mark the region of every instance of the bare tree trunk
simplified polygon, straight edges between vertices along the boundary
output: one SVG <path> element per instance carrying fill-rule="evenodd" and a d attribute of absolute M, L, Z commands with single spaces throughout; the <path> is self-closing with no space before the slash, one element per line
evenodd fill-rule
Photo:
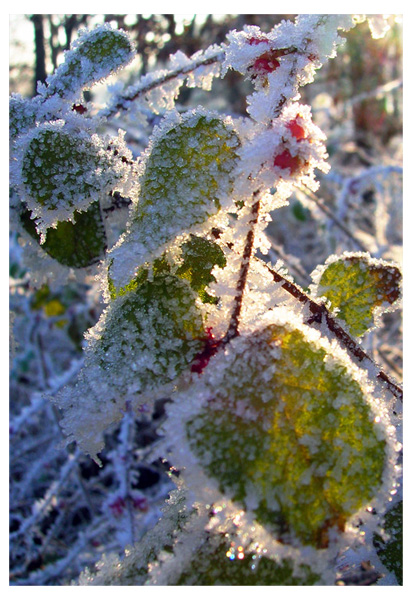
<path fill-rule="evenodd" d="M 44 82 L 47 76 L 46 67 L 46 59 L 44 39 L 43 14 L 33 14 L 30 18 L 34 26 L 35 42 L 35 69 L 34 84 L 33 95 L 36 95 L 37 91 L 37 82 Z"/>

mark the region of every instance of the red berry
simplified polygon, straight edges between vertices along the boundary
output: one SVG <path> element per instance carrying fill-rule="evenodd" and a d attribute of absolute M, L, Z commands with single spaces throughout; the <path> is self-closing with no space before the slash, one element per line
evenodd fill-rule
<path fill-rule="evenodd" d="M 268 38 L 264 37 L 259 38 L 257 37 L 251 37 L 247 40 L 250 45 L 257 45 L 261 43 L 269 43 L 269 42 Z"/>
<path fill-rule="evenodd" d="M 148 499 L 142 496 L 134 496 L 132 499 L 133 507 L 143 512 L 147 512 L 149 508 Z"/>
<path fill-rule="evenodd" d="M 220 341 L 215 339 L 212 333 L 212 328 L 208 327 L 206 331 L 207 336 L 206 341 L 204 348 L 201 352 L 197 354 L 191 366 L 191 371 L 196 373 L 201 374 L 209 362 L 211 357 L 217 352 L 220 346 Z"/>
<path fill-rule="evenodd" d="M 251 68 L 256 72 L 263 74 L 269 73 L 275 71 L 280 65 L 278 58 L 282 57 L 291 52 L 289 49 L 273 49 L 266 52 L 256 59 Z"/>
<path fill-rule="evenodd" d="M 292 156 L 289 150 L 285 149 L 282 153 L 278 154 L 274 157 L 274 165 L 282 169 L 289 169 L 291 175 L 296 172 L 300 169 L 302 164 L 301 160 L 299 156 Z"/>
<path fill-rule="evenodd" d="M 297 119 L 300 115 L 296 115 L 298 116 L 293 120 L 288 123 L 287 126 L 291 133 L 293 137 L 295 137 L 298 141 L 306 138 L 306 134 L 305 130 L 302 126 L 298 124 Z"/>
<path fill-rule="evenodd" d="M 72 109 L 76 112 L 80 114 L 85 114 L 83 113 L 87 112 L 87 108 L 84 105 L 80 104 L 73 104 Z"/>
<path fill-rule="evenodd" d="M 276 70 L 280 66 L 280 62 L 277 60 L 277 56 L 276 51 L 269 51 L 262 55 L 254 61 L 253 68 L 254 72 L 265 73 L 270 73 Z"/>

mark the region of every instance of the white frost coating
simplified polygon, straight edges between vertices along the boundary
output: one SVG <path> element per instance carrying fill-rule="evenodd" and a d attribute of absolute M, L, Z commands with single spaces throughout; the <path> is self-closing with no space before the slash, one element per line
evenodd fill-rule
<path fill-rule="evenodd" d="M 284 107 L 278 119 L 273 122 L 270 128 L 262 128 L 258 126 L 249 130 L 248 136 L 240 152 L 240 162 L 237 168 L 237 175 L 235 192 L 246 195 L 251 195 L 252 191 L 260 188 L 264 190 L 277 186 L 277 193 L 273 198 L 286 200 L 292 194 L 294 186 L 305 186 L 316 192 L 319 184 L 315 179 L 315 168 L 327 173 L 330 167 L 326 161 L 327 155 L 324 143 L 326 135 L 311 121 L 311 110 L 309 106 L 294 103 Z M 252 181 L 241 175 L 246 172 L 251 175 Z M 266 208 L 271 211 L 277 208 L 270 205 Z"/>
<path fill-rule="evenodd" d="M 390 15 L 382 14 L 383 15 L 377 14 L 379 15 L 367 15 L 367 18 L 372 38 L 377 39 L 383 38 L 390 29 L 389 19 Z"/>
<path fill-rule="evenodd" d="M 97 25 L 92 31 L 85 28 L 78 30 L 78 36 L 71 45 L 71 49 L 64 53 L 64 61 L 47 80 L 45 84 L 38 84 L 38 94 L 46 98 L 56 94 L 67 99 L 76 100 L 82 89 L 107 77 L 127 65 L 134 57 L 136 53 L 134 45 L 125 31 L 112 28 L 110 24 Z"/>
<path fill-rule="evenodd" d="M 147 150 L 144 154 L 139 166 L 140 181 L 135 189 L 135 202 L 131 209 L 129 222 L 127 230 L 110 252 L 108 258 L 112 261 L 110 274 L 116 287 L 126 285 L 133 277 L 138 267 L 160 255 L 181 232 L 194 233 L 204 230 L 206 220 L 211 228 L 216 223 L 215 216 L 220 220 L 218 202 L 221 210 L 228 210 L 233 207 L 234 199 L 231 193 L 233 178 L 232 172 L 237 162 L 235 158 L 227 158 L 222 152 L 222 140 L 216 142 L 213 137 L 206 139 L 205 132 L 198 133 L 197 126 L 202 118 L 209 122 L 219 120 L 221 129 L 220 136 L 225 135 L 225 144 L 235 149 L 239 143 L 234 125 L 229 117 L 223 119 L 217 114 L 200 107 L 181 116 L 177 111 L 172 111 L 165 117 L 160 126 L 156 127 Z M 187 147 L 194 150 L 194 156 L 188 166 L 180 155 L 184 141 L 174 130 L 180 126 L 192 128 L 194 132 L 187 140 Z M 167 155 L 158 153 L 157 146 L 165 138 L 170 141 L 169 148 L 176 148 L 176 154 L 169 150 Z M 208 167 L 208 174 L 199 168 L 196 154 L 198 149 L 201 162 L 209 154 L 212 159 Z M 148 180 L 149 186 L 155 190 L 152 197 L 144 188 Z M 162 190 L 155 189 L 153 171 L 157 172 L 156 179 Z M 209 181 L 216 187 L 209 191 Z M 220 157 L 219 166 L 213 157 Z M 232 128 L 235 134 L 229 134 Z"/>
<path fill-rule="evenodd" d="M 216 45 L 212 45 L 205 50 L 196 52 L 191 58 L 187 57 L 181 50 L 170 56 L 169 64 L 166 69 L 161 69 L 145 74 L 134 84 L 126 88 L 115 91 L 106 107 L 99 113 L 103 118 L 115 114 L 120 110 L 131 110 L 134 114 L 139 114 L 148 110 L 154 114 L 163 114 L 167 111 L 173 109 L 181 88 L 184 83 L 189 87 L 199 87 L 205 90 L 210 90 L 213 78 L 220 76 L 220 59 L 223 54 L 222 49 Z"/>
<path fill-rule="evenodd" d="M 118 138 L 102 138 L 87 128 L 88 122 L 72 113 L 67 115 L 66 119 L 39 125 L 17 139 L 14 151 L 16 159 L 11 166 L 11 182 L 19 194 L 20 200 L 32 211 L 32 215 L 36 220 L 36 228 L 44 240 L 47 229 L 56 226 L 59 221 L 74 221 L 74 211 L 86 211 L 92 202 L 100 199 L 110 191 L 116 190 L 129 191 L 132 153 L 127 148 L 124 141 L 124 132 L 119 131 Z M 39 157 L 39 147 L 42 153 Z"/>
<path fill-rule="evenodd" d="M 360 386 L 371 412 L 371 420 L 378 437 L 387 441 L 386 450 L 387 460 L 382 477 L 382 484 L 375 497 L 370 503 L 375 509 L 378 515 L 366 517 L 365 506 L 350 518 L 345 532 L 334 536 L 327 550 L 318 550 L 305 546 L 292 547 L 287 544 L 280 544 L 266 528 L 257 524 L 247 510 L 243 517 L 239 518 L 240 507 L 232 503 L 227 495 L 223 494 L 218 483 L 205 473 L 199 461 L 191 449 L 186 432 L 186 424 L 200 413 L 216 395 L 216 390 L 221 390 L 224 379 L 226 390 L 232 373 L 231 364 L 234 356 L 248 350 L 248 338 L 243 336 L 233 340 L 212 358 L 201 376 L 194 376 L 192 383 L 185 391 L 178 392 L 173 403 L 167 406 L 168 419 L 161 428 L 166 440 L 161 443 L 170 463 L 181 472 L 185 483 L 191 494 L 187 499 L 200 504 L 214 505 L 216 518 L 214 526 L 237 517 L 240 533 L 279 556 L 294 556 L 308 562 L 327 577 L 331 577 L 331 569 L 328 565 L 338 551 L 363 538 L 366 529 L 373 530 L 387 508 L 393 490 L 397 490 L 400 471 L 397 460 L 400 444 L 396 441 L 395 429 L 390 420 L 387 407 L 382 398 L 373 396 L 374 391 L 368 373 L 355 365 L 337 344 L 331 344 L 316 331 L 303 324 L 298 315 L 282 309 L 275 309 L 260 320 L 245 327 L 245 335 L 272 323 L 300 329 L 311 343 L 327 352 L 331 366 L 344 366 L 347 372 Z M 252 509 L 257 503 L 257 491 L 252 488 L 247 492 L 246 503 Z M 246 367 L 245 372 L 246 382 L 240 381 L 240 370 L 235 374 L 234 389 L 249 385 L 249 375 Z M 255 420 L 261 418 L 252 410 L 238 406 L 237 410 L 242 410 L 243 418 Z M 262 378 L 269 367 L 267 360 L 261 374 Z M 357 525 L 361 517 L 365 524 L 362 530 Z M 312 447 L 313 441 L 308 440 L 308 448 Z"/>
<path fill-rule="evenodd" d="M 321 67 L 327 59 L 335 56 L 337 46 L 344 42 L 337 34 L 338 29 L 347 30 L 356 24 L 350 15 L 299 15 L 294 24 L 290 21 L 283 21 L 272 29 L 269 34 L 263 34 L 257 26 L 245 26 L 242 32 L 231 31 L 227 36 L 228 42 L 222 73 L 223 76 L 230 67 L 253 79 L 257 91 L 248 98 L 249 106 L 248 111 L 252 117 L 259 122 L 270 122 L 274 117 L 278 107 L 287 101 L 299 99 L 298 87 L 313 82 L 315 70 Z"/>

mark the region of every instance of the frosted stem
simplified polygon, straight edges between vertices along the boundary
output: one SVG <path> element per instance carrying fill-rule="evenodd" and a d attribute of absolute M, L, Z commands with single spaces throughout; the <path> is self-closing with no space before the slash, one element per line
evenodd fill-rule
<path fill-rule="evenodd" d="M 128 95 L 127 92 L 123 95 L 121 100 L 105 113 L 106 117 L 114 116 L 119 110 L 125 110 L 124 101 L 131 102 L 136 100 L 141 96 L 151 91 L 156 88 L 161 86 L 179 76 L 188 74 L 200 67 L 210 65 L 216 62 L 222 61 L 225 57 L 225 52 L 220 50 L 216 55 L 196 61 L 189 65 L 170 71 L 166 74 L 152 81 L 145 86 Z"/>
<path fill-rule="evenodd" d="M 226 343 L 239 334 L 238 329 L 244 293 L 254 244 L 255 227 L 258 221 L 260 205 L 260 201 L 258 198 L 251 207 L 251 218 L 249 222 L 250 227 L 248 231 L 244 248 L 243 254 L 234 300 L 234 307 L 231 315 L 230 322 L 227 332 L 222 342 Z M 256 190 L 253 194 L 254 198 L 258 196 L 261 190 Z"/>
<path fill-rule="evenodd" d="M 278 273 L 267 264 L 264 264 L 273 277 L 274 281 L 282 283 L 282 287 L 301 303 L 307 304 L 312 315 L 308 321 L 308 324 L 325 322 L 328 328 L 345 348 L 360 362 L 365 360 L 372 365 L 376 366 L 373 360 L 361 347 L 337 322 L 328 310 L 324 304 L 319 304 L 307 295 L 301 288 Z M 378 367 L 378 371 L 376 376 L 383 382 L 391 393 L 402 402 L 403 396 L 403 389 L 388 375 Z"/>

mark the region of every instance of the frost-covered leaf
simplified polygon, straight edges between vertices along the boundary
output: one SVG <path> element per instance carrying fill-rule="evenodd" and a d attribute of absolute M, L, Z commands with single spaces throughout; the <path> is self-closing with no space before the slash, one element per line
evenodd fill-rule
<path fill-rule="evenodd" d="M 159 129 L 149 148 L 145 168 L 141 178 L 139 200 L 131 214 L 129 230 L 112 252 L 113 262 L 111 273 L 116 286 L 125 285 L 133 276 L 136 269 L 146 261 L 150 261 L 153 254 L 175 239 L 177 235 L 203 223 L 220 209 L 224 200 L 230 195 L 234 182 L 233 172 L 238 160 L 237 151 L 240 141 L 231 123 L 201 109 L 183 116 L 175 115 Z"/>
<path fill-rule="evenodd" d="M 312 276 L 316 284 L 315 292 L 318 297 L 326 297 L 331 304 L 331 309 L 338 309 L 338 317 L 346 323 L 351 334 L 358 337 L 364 334 L 375 325 L 376 317 L 384 310 L 396 305 L 401 296 L 401 273 L 399 268 L 396 264 L 371 258 L 367 253 L 345 253 L 341 256 L 332 256 L 323 267 L 317 269 Z"/>
<path fill-rule="evenodd" d="M 46 124 L 33 130 L 22 143 L 20 171 L 15 175 L 21 198 L 32 212 L 37 221 L 37 231 L 44 234 L 48 228 L 63 220 L 71 219 L 75 210 L 85 210 L 94 201 L 117 184 L 124 175 L 124 166 L 121 161 L 103 147 L 102 141 L 96 136 L 70 128 L 65 128 L 63 122 Z"/>
<path fill-rule="evenodd" d="M 18 94 L 13 94 L 9 100 L 9 129 L 10 139 L 12 140 L 26 131 L 35 125 L 37 110 L 37 106 L 34 99 L 30 100 L 25 98 Z"/>
<path fill-rule="evenodd" d="M 144 276 L 139 285 L 126 291 L 114 299 L 95 327 L 87 333 L 89 344 L 86 350 L 85 367 L 80 374 L 75 392 L 67 388 L 58 402 L 64 411 L 63 429 L 71 439 L 76 439 L 82 449 L 95 458 L 103 446 L 103 433 L 107 427 L 121 419 L 127 402 L 131 400 L 136 409 L 143 401 L 141 396 L 150 392 L 152 400 L 157 393 L 168 393 L 166 390 L 192 361 L 204 345 L 205 336 L 202 316 L 195 302 L 196 297 L 188 283 L 167 272 L 162 271 L 148 278 Z"/>
<path fill-rule="evenodd" d="M 103 258 L 106 248 L 106 234 L 100 210 L 99 202 L 95 202 L 84 212 L 74 211 L 74 221 L 59 221 L 55 228 L 49 228 L 46 233 L 45 241 L 41 244 L 41 237 L 36 228 L 35 222 L 31 217 L 31 212 L 27 209 L 23 210 L 20 216 L 22 225 L 32 238 L 36 240 L 45 252 L 61 264 L 75 268 L 86 267 L 97 262 Z"/>
<path fill-rule="evenodd" d="M 295 567 L 292 560 L 284 559 L 278 561 L 259 554 L 253 550 L 246 550 L 235 542 L 231 542 L 225 534 L 208 535 L 193 554 L 193 558 L 176 577 L 170 585 L 210 586 L 214 585 L 225 586 L 306 586 L 316 585 L 320 577 L 307 566 Z"/>
<path fill-rule="evenodd" d="M 383 563 L 389 570 L 395 574 L 399 585 L 403 585 L 403 501 L 399 501 L 386 513 L 384 521 L 384 533 L 387 539 L 383 539 L 379 534 L 375 534 L 373 542 L 377 550 L 378 555 Z"/>
<path fill-rule="evenodd" d="M 202 317 L 195 305 L 195 297 L 188 285 L 172 275 L 161 273 L 155 275 L 152 280 L 147 279 L 133 291 L 122 297 L 107 317 L 104 330 L 95 349 L 102 369 L 114 375 L 121 374 L 122 378 L 118 383 L 118 391 L 130 385 L 141 391 L 149 384 L 160 384 L 174 379 L 187 365 L 202 345 L 203 329 Z"/>
<path fill-rule="evenodd" d="M 203 376 L 207 401 L 199 413 L 189 420 L 186 427 L 189 444 L 210 477 L 217 480 L 222 491 L 244 507 L 253 511 L 255 518 L 283 542 L 292 543 L 300 542 L 319 548 L 327 547 L 334 532 L 343 531 L 348 518 L 376 495 L 383 483 L 387 460 L 383 416 L 378 415 L 372 401 L 362 387 L 359 374 L 352 373 L 350 365 L 329 348 L 321 339 L 287 325 L 272 324 L 255 334 L 234 340 L 226 353 L 211 360 Z"/>
<path fill-rule="evenodd" d="M 226 263 L 226 258 L 221 248 L 216 243 L 201 237 L 192 235 L 188 241 L 183 244 L 182 249 L 183 263 L 178 269 L 176 273 L 180 278 L 187 279 L 190 283 L 192 289 L 197 292 L 203 302 L 206 303 L 216 304 L 218 299 L 207 292 L 205 288 L 212 282 L 216 280 L 211 271 L 216 265 L 221 268 L 225 267 Z"/>
<path fill-rule="evenodd" d="M 77 94 L 81 89 L 109 76 L 120 68 L 127 65 L 131 61 L 135 54 L 134 46 L 126 32 L 114 29 L 107 23 L 89 31 L 85 29 L 79 31 L 79 36 L 72 45 L 70 51 L 65 53 L 65 60 L 47 80 L 47 87 L 39 89 L 47 97 L 56 94 L 64 98 Z"/>

